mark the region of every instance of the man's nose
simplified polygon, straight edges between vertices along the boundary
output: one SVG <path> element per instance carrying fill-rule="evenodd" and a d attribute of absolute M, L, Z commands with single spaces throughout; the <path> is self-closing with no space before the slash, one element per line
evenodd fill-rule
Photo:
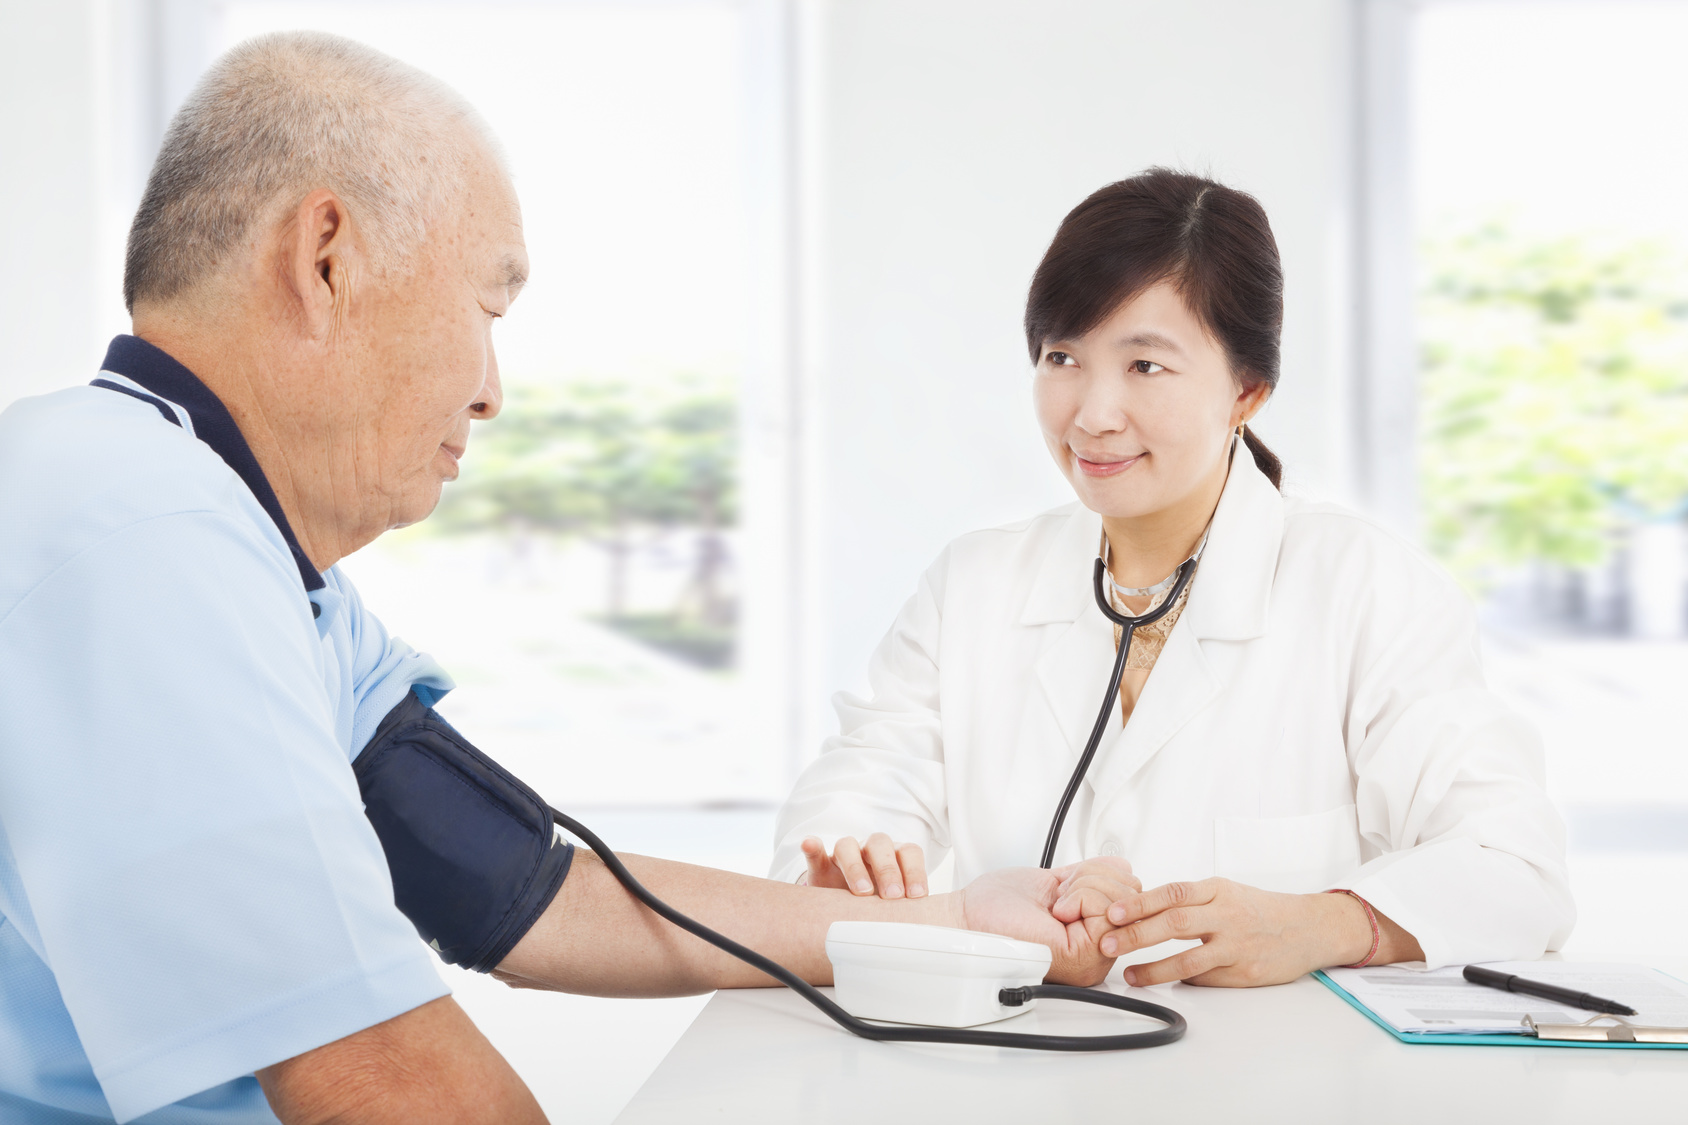
<path fill-rule="evenodd" d="M 479 396 L 470 408 L 472 416 L 477 421 L 491 420 L 500 413 L 503 400 L 501 383 L 495 352 L 489 347 L 487 355 L 487 366 L 485 380 Z"/>

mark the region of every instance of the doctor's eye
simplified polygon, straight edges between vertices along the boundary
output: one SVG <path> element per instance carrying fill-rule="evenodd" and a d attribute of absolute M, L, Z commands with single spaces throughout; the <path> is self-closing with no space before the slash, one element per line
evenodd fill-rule
<path fill-rule="evenodd" d="M 1067 353 L 1060 351 L 1051 351 L 1045 354 L 1045 361 L 1054 366 L 1076 366 L 1076 360 Z"/>
<path fill-rule="evenodd" d="M 1131 372 L 1142 374 L 1153 374 L 1163 370 L 1164 366 L 1147 360 L 1132 361 L 1128 368 Z"/>

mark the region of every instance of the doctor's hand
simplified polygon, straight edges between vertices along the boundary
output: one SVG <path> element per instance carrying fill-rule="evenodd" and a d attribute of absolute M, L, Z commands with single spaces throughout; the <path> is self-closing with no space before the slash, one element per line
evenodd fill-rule
<path fill-rule="evenodd" d="M 1098 940 L 1111 929 L 1106 912 L 1113 903 L 1140 890 L 1141 885 L 1123 864 L 1099 860 L 1058 869 L 1014 868 L 998 870 L 977 878 L 952 897 L 960 908 L 955 923 L 959 928 L 991 932 L 1048 946 L 1054 955 L 1047 981 L 1090 987 L 1103 981 L 1115 959 L 1099 950 Z"/>
<path fill-rule="evenodd" d="M 1172 883 L 1120 899 L 1105 912 L 1109 926 L 1098 944 L 1105 955 L 1114 957 L 1174 939 L 1199 939 L 1203 944 L 1155 962 L 1125 968 L 1127 984 L 1144 985 L 1180 981 L 1201 985 L 1243 987 L 1286 983 L 1314 970 L 1364 960 L 1372 945 L 1371 924 L 1359 902 L 1347 894 L 1289 894 L 1270 892 L 1219 877 L 1194 882 Z M 1416 939 L 1378 912 L 1380 937 L 1374 964 L 1423 958 Z"/>
<path fill-rule="evenodd" d="M 809 869 L 800 881 L 813 886 L 848 890 L 859 896 L 877 895 L 884 899 L 919 898 L 928 894 L 928 880 L 922 847 L 911 843 L 896 844 L 885 833 L 875 833 L 859 845 L 854 837 L 841 837 L 829 857 L 819 837 L 809 836 L 800 844 Z"/>

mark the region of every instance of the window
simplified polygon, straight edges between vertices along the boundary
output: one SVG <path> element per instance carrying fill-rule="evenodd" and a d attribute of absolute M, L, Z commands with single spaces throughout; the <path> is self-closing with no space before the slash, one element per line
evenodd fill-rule
<path fill-rule="evenodd" d="M 731 3 L 596 5 L 229 2 L 217 7 L 206 57 L 255 34 L 305 27 L 357 38 L 446 80 L 481 111 L 506 149 L 522 202 L 533 276 L 518 304 L 493 332 L 508 402 L 502 418 L 476 427 L 462 473 L 430 521 L 386 536 L 344 562 L 369 604 L 397 634 L 439 657 L 461 685 L 440 709 L 535 788 L 578 806 L 770 800 L 784 780 L 768 727 L 745 702 L 754 690 L 741 637 L 744 537 L 740 398 L 757 345 L 750 301 L 756 217 L 755 114 L 747 7 Z"/>
<path fill-rule="evenodd" d="M 1611 3 L 1529 4 L 1432 3 L 1416 17 L 1414 78 L 1421 487 L 1428 543 L 1483 599 L 1490 681 L 1540 726 L 1547 744 L 1549 788 L 1570 824 L 1573 872 L 1584 919 L 1573 942 L 1633 950 L 1635 935 L 1671 933 L 1684 922 L 1681 906 L 1649 900 L 1649 881 L 1678 879 L 1688 843 L 1688 766 L 1676 713 L 1688 672 L 1688 560 L 1683 521 L 1688 505 L 1688 208 L 1688 152 L 1677 139 L 1688 105 L 1676 57 L 1688 31 L 1688 5 Z"/>

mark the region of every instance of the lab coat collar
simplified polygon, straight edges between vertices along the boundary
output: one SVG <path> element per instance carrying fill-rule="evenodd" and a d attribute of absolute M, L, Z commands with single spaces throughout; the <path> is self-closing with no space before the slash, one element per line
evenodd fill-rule
<path fill-rule="evenodd" d="M 1284 529 L 1284 501 L 1279 491 L 1259 469 L 1245 446 L 1238 450 L 1216 511 L 1208 541 L 1192 585 L 1190 598 L 1183 616 L 1196 640 L 1249 640 L 1267 632 L 1270 600 Z"/>
<path fill-rule="evenodd" d="M 1283 529 L 1283 500 L 1246 454 L 1233 463 L 1184 612 L 1169 636 L 1128 723 L 1120 727 L 1116 702 L 1087 781 L 1096 796 L 1091 822 L 1104 806 L 1187 723 L 1219 697 L 1224 686 L 1201 642 L 1247 640 L 1264 634 Z M 1037 584 L 1022 613 L 1022 624 L 1068 624 L 1038 659 L 1034 670 L 1073 761 L 1077 759 L 1096 719 L 1115 652 L 1111 625 L 1095 605 L 1090 579 L 1101 528 L 1099 516 L 1077 506 L 1069 512 L 1041 564 Z"/>
<path fill-rule="evenodd" d="M 1238 451 L 1214 515 L 1213 526 L 1182 617 L 1193 637 L 1199 640 L 1245 640 L 1265 634 L 1272 586 L 1283 534 L 1284 500 L 1243 448 Z M 1042 559 L 1018 620 L 1022 626 L 1076 621 L 1092 615 L 1101 620 L 1091 586 L 1092 567 L 1101 535 L 1101 516 L 1076 503 L 1062 510 L 1064 517 Z"/>

